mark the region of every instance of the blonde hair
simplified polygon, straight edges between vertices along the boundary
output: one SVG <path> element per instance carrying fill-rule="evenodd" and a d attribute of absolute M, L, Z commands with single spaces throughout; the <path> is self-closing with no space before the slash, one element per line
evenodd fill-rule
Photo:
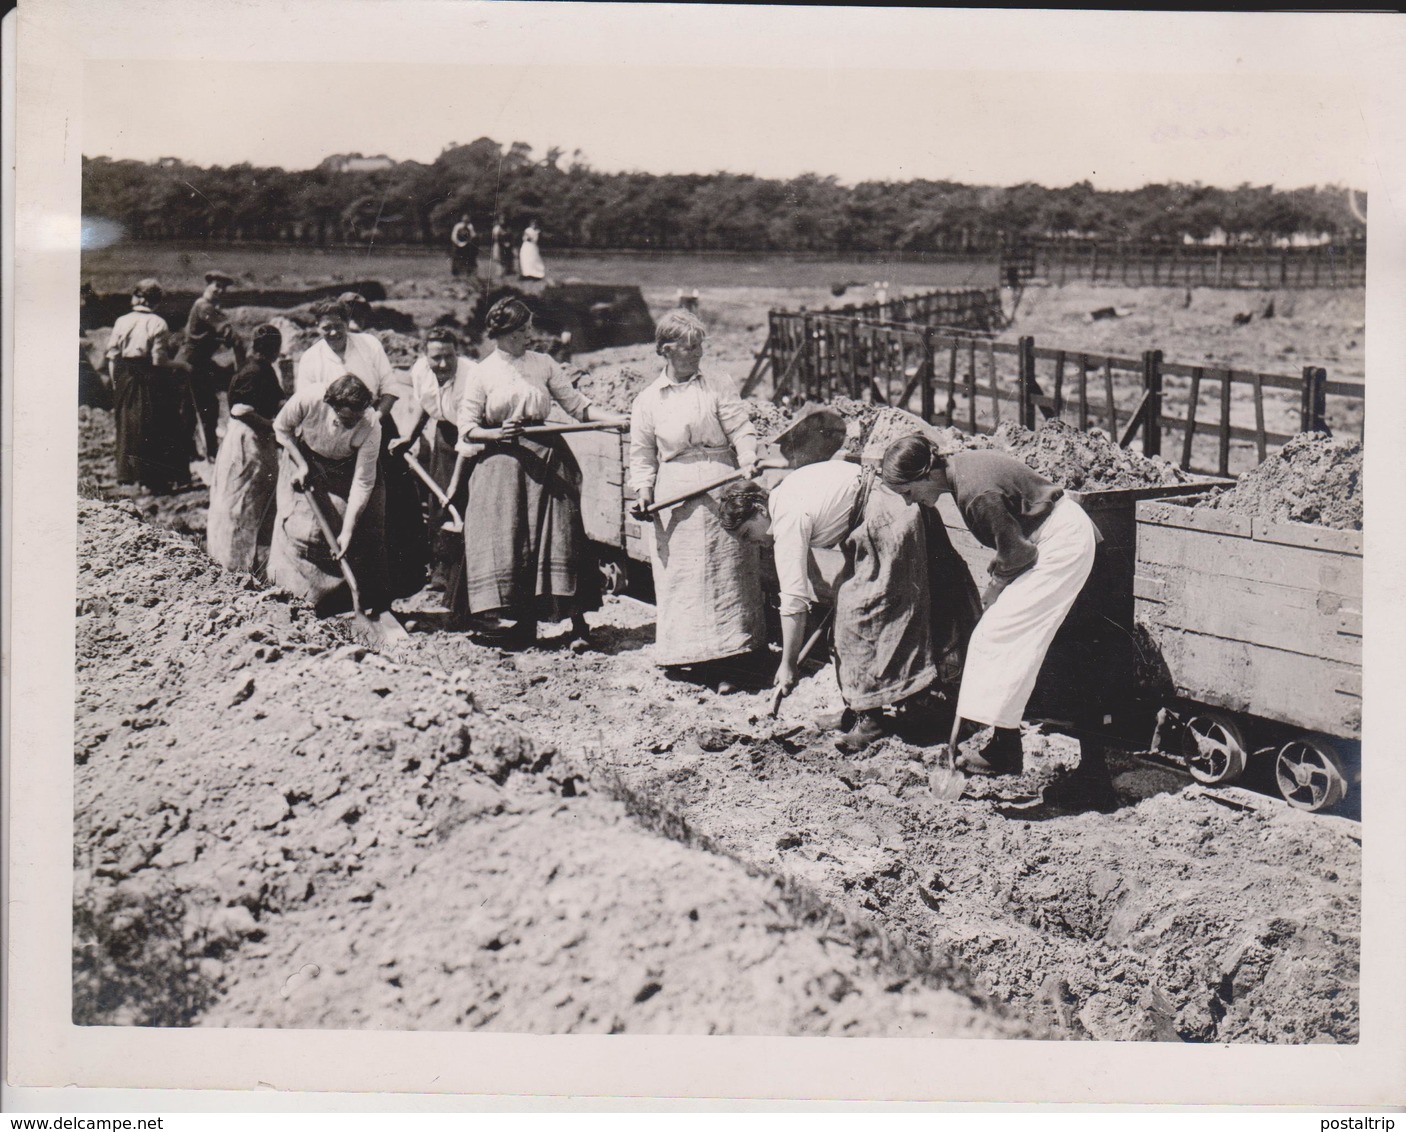
<path fill-rule="evenodd" d="M 656 326 L 655 336 L 656 344 L 656 353 L 662 356 L 664 346 L 670 344 L 681 344 L 686 348 L 692 348 L 701 344 L 706 336 L 706 327 L 697 316 L 685 310 L 676 308 L 669 311 L 662 316 Z"/>

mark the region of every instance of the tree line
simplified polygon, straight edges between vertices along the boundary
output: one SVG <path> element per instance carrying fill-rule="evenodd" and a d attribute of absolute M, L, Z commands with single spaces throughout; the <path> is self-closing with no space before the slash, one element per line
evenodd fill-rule
<path fill-rule="evenodd" d="M 280 241 L 326 245 L 367 242 L 442 245 L 460 214 L 470 214 L 484 239 L 495 216 L 502 214 L 515 232 L 536 218 L 544 232 L 543 243 L 559 248 L 635 250 L 822 252 L 984 252 L 1036 239 L 1177 242 L 1215 238 L 1231 244 L 1264 245 L 1297 236 L 1349 243 L 1366 237 L 1347 189 L 1335 186 L 1285 190 L 1245 184 L 1231 190 L 1197 184 L 1154 184 L 1128 191 L 1097 190 L 1088 181 L 1057 189 L 1029 183 L 1008 187 L 972 186 L 950 181 L 864 182 L 847 187 L 833 177 L 806 174 L 785 181 L 735 173 L 689 174 L 606 173 L 591 168 L 583 156 L 552 148 L 539 158 L 527 144 L 479 139 L 467 145 L 449 144 L 432 163 L 337 155 L 306 171 L 239 164 L 204 168 L 171 157 L 152 162 L 83 157 L 83 214 L 118 222 L 133 239 L 207 241 Z"/>

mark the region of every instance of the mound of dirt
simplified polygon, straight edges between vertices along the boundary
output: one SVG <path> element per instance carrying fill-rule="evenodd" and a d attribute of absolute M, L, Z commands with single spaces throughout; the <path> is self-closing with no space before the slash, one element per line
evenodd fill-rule
<path fill-rule="evenodd" d="M 993 446 L 1007 451 L 1053 482 L 1074 490 L 1158 487 L 1190 482 L 1190 477 L 1175 465 L 1160 458 L 1148 458 L 1134 451 L 1122 448 L 1102 430 L 1092 429 L 1085 433 L 1061 420 L 1049 420 L 1033 432 L 1009 421 L 998 426 L 990 441 L 979 438 L 968 438 L 967 446 L 977 448 Z"/>
<path fill-rule="evenodd" d="M 623 805 L 591 792 L 549 740 L 533 741 L 511 722 L 512 708 L 480 701 L 489 674 L 517 668 L 508 655 L 477 649 L 479 665 L 450 673 L 369 653 L 300 602 L 212 564 L 197 547 L 142 522 L 129 504 L 79 502 L 75 766 L 74 1019 L 82 1024 L 321 1026 L 573 1033 L 638 1032 L 1027 1037 L 1041 1032 L 934 982 L 899 973 L 822 926 L 829 918 L 799 907 L 779 882 L 751 874 L 733 860 L 660 839 L 628 819 Z"/>
<path fill-rule="evenodd" d="M 635 397 L 658 376 L 657 372 L 647 373 L 632 365 L 623 364 L 619 365 L 604 365 L 575 370 L 573 378 L 578 389 L 590 399 L 593 403 L 616 412 L 629 413 Z"/>
<path fill-rule="evenodd" d="M 1200 506 L 1256 516 L 1269 521 L 1314 524 L 1336 529 L 1361 530 L 1363 509 L 1363 448 L 1360 442 L 1336 439 L 1323 434 L 1304 433 L 1294 437 L 1278 452 L 1270 456 L 1254 470 L 1240 477 L 1235 487 Z"/>

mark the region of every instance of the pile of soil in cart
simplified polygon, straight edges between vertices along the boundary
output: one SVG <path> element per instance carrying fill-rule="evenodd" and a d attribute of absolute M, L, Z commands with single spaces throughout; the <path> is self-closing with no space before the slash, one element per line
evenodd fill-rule
<path fill-rule="evenodd" d="M 610 1032 L 1027 1037 L 1042 1033 L 969 995 L 899 972 L 826 929 L 824 909 L 801 909 L 777 881 L 749 873 L 733 860 L 659 838 L 632 820 L 620 803 L 590 791 L 549 740 L 535 741 L 479 705 L 480 674 L 399 663 L 349 642 L 337 622 L 318 622 L 306 605 L 214 564 L 194 545 L 140 521 L 129 504 L 79 501 L 75 782 L 74 1019 L 81 1024 L 316 1026 L 580 1033 Z M 515 664 L 511 656 L 480 650 L 492 670 Z"/>
<path fill-rule="evenodd" d="M 1240 477 L 1235 487 L 1206 502 L 1202 507 L 1252 515 L 1269 521 L 1313 524 L 1338 529 L 1361 531 L 1363 508 L 1363 446 L 1357 441 L 1336 439 L 1325 434 L 1301 433 L 1290 440 L 1279 452 L 1271 455 L 1254 470 Z"/>

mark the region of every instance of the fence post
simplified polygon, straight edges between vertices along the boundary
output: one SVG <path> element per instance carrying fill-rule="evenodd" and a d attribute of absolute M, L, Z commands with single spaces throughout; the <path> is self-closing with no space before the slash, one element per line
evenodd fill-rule
<path fill-rule="evenodd" d="M 921 415 L 926 422 L 933 423 L 935 412 L 934 384 L 935 370 L 934 329 L 930 326 L 925 328 L 923 335 L 923 354 L 921 382 Z"/>
<path fill-rule="evenodd" d="M 803 313 L 802 323 L 803 331 L 801 348 L 802 352 L 800 371 L 805 399 L 815 399 L 815 376 L 816 372 L 813 343 L 813 316 L 808 313 Z"/>
<path fill-rule="evenodd" d="M 1144 410 L 1143 431 L 1143 454 L 1149 457 L 1160 456 L 1161 422 L 1163 402 L 1161 365 L 1163 358 L 1161 350 L 1150 350 L 1143 353 L 1143 383 L 1147 399 Z"/>
<path fill-rule="evenodd" d="M 1326 420 L 1326 370 L 1320 367 L 1306 366 L 1303 370 L 1300 431 L 1330 433 Z"/>
<path fill-rule="evenodd" d="M 1034 351 L 1035 341 L 1033 336 L 1021 336 L 1018 342 L 1018 375 L 1020 424 L 1032 432 L 1035 428 L 1035 358 Z"/>

